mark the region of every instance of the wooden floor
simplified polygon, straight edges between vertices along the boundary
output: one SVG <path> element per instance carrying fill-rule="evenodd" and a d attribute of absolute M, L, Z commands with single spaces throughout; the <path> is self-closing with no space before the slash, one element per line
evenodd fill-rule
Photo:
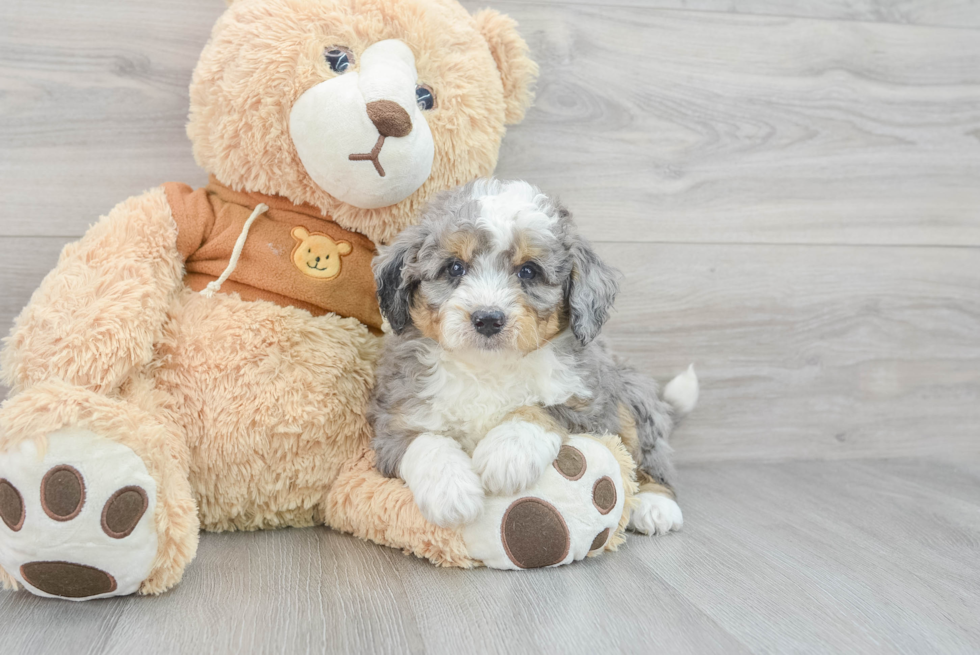
<path fill-rule="evenodd" d="M 181 586 L 163 597 L 72 604 L 0 592 L 0 651 L 6 653 L 241 652 L 615 653 L 980 652 L 980 2 L 973 0 L 543 0 L 489 2 L 518 19 L 542 70 L 537 106 L 506 138 L 498 174 L 527 178 L 560 195 L 604 254 L 624 272 L 623 294 L 607 332 L 618 350 L 661 379 L 695 361 L 703 386 L 701 405 L 674 436 L 686 530 L 664 539 L 632 538 L 618 553 L 559 570 L 514 573 L 446 571 L 325 529 L 206 536 Z M 167 180 L 203 183 L 184 133 L 190 72 L 223 1 L 189 0 L 154 3 L 125 0 L 2 0 L 0 21 L 0 325 L 8 326 L 66 244 L 121 199 Z"/>

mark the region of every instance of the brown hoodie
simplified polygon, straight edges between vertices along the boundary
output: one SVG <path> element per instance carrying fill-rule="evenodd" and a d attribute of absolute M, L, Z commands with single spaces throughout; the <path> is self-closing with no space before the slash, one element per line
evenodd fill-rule
<path fill-rule="evenodd" d="M 178 229 L 177 248 L 185 262 L 185 284 L 199 292 L 225 272 L 236 243 L 256 205 L 264 203 L 270 208 L 254 221 L 248 233 L 239 261 L 230 276 L 219 288 L 222 293 L 238 293 L 244 300 L 265 300 L 284 306 L 299 307 L 318 317 L 332 312 L 345 317 L 354 317 L 377 332 L 382 324 L 371 266 L 375 245 L 364 236 L 345 230 L 311 206 L 295 204 L 281 197 L 233 191 L 212 177 L 207 187 L 195 190 L 183 183 L 165 183 L 164 189 Z"/>

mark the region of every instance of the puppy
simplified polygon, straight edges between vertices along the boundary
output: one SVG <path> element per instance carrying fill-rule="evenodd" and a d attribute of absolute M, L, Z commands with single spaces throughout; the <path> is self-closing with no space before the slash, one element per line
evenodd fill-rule
<path fill-rule="evenodd" d="M 484 492 L 512 495 L 532 485 L 558 454 L 563 438 L 570 433 L 619 434 L 639 466 L 640 502 L 631 519 L 631 527 L 646 534 L 662 534 L 682 527 L 683 518 L 675 499 L 667 439 L 675 418 L 694 407 L 699 389 L 692 369 L 669 383 L 661 400 L 655 383 L 615 360 L 599 335 L 617 293 L 617 275 L 575 231 L 569 212 L 528 182 L 483 179 L 440 195 L 426 210 L 419 225 L 405 230 L 374 262 L 380 307 L 390 326 L 369 410 L 378 467 L 383 474 L 404 479 L 426 519 L 443 527 L 472 522 L 482 511 Z"/>

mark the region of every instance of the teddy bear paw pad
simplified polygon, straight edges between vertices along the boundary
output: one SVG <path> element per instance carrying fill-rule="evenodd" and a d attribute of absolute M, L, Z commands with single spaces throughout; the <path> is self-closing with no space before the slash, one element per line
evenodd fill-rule
<path fill-rule="evenodd" d="M 525 497 L 514 501 L 505 512 L 501 528 L 502 543 L 510 560 L 521 568 L 535 568 L 551 566 L 562 562 L 568 554 L 570 543 L 568 528 L 562 516 L 550 503 L 534 497 Z"/>
<path fill-rule="evenodd" d="M 84 430 L 64 430 L 48 435 L 46 450 L 39 450 L 35 441 L 28 441 L 0 455 L 0 566 L 29 590 L 38 595 L 79 600 L 135 593 L 149 574 L 158 547 L 155 522 L 156 484 L 140 458 L 128 447 Z"/>
<path fill-rule="evenodd" d="M 562 446 L 552 466 L 548 466 L 537 482 L 519 495 L 487 496 L 483 515 L 462 530 L 470 556 L 491 568 L 520 569 L 555 566 L 579 560 L 604 547 L 617 529 L 623 512 L 625 499 L 619 463 L 609 449 L 596 439 L 583 435 L 569 437 Z"/>

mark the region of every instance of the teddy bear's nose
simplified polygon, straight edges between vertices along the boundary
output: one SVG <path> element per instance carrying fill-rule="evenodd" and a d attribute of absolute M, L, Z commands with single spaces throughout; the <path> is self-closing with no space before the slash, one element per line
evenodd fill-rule
<path fill-rule="evenodd" d="M 368 116 L 377 129 L 380 135 L 386 137 L 404 137 L 412 131 L 412 123 L 409 114 L 398 104 L 389 100 L 379 100 L 367 103 L 366 108 Z"/>

